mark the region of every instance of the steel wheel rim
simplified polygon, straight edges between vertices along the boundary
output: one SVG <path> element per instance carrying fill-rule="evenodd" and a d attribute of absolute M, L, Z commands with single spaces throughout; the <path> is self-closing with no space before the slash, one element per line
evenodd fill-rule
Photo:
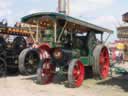
<path fill-rule="evenodd" d="M 100 73 L 102 78 L 104 79 L 108 76 L 109 70 L 109 64 L 110 64 L 108 51 L 106 47 L 102 48 L 100 55 Z"/>
<path fill-rule="evenodd" d="M 52 65 L 50 59 L 45 59 L 47 60 L 44 60 L 42 68 L 42 74 L 41 72 L 42 80 L 43 84 L 47 84 L 51 82 L 52 82 L 53 76 L 54 78 L 54 74 L 55 66 L 54 68 L 53 63 Z"/>
<path fill-rule="evenodd" d="M 34 53 L 34 55 L 31 50 L 26 56 L 25 61 L 25 67 L 27 71 L 27 72 L 31 73 L 35 73 L 37 68 L 37 63 L 38 65 L 39 59 L 38 54 Z"/>
<path fill-rule="evenodd" d="M 79 87 L 82 83 L 84 79 L 84 67 L 81 61 L 78 60 L 75 65 L 73 71 L 73 75 L 75 86 Z"/>

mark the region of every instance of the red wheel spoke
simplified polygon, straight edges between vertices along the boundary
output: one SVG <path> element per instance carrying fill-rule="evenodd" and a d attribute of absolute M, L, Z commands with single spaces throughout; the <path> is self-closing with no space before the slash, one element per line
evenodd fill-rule
<path fill-rule="evenodd" d="M 73 77 L 75 82 L 75 86 L 77 86 L 77 87 L 81 85 L 83 81 L 84 77 L 84 68 L 81 62 L 79 61 L 77 61 L 73 71 Z"/>
<path fill-rule="evenodd" d="M 108 71 L 109 67 L 109 56 L 107 48 L 103 48 L 101 51 L 100 56 L 100 70 L 101 76 L 102 78 L 106 78 L 108 74 L 109 69 Z"/>
<path fill-rule="evenodd" d="M 52 79 L 54 74 L 53 73 L 54 69 L 50 61 L 51 60 L 45 60 L 42 67 L 42 79 L 44 84 L 50 83 Z"/>

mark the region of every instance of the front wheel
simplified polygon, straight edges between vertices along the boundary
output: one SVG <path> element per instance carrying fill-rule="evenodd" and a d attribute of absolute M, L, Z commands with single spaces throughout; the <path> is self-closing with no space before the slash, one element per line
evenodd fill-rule
<path fill-rule="evenodd" d="M 68 71 L 68 86 L 72 88 L 73 87 L 80 87 L 83 82 L 85 74 L 85 71 L 84 66 L 80 60 L 74 59 L 70 61 Z"/>

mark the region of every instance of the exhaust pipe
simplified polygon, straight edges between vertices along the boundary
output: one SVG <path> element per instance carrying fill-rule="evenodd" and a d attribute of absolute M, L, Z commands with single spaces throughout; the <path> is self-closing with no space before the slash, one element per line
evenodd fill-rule
<path fill-rule="evenodd" d="M 59 13 L 66 14 L 66 0 L 58 0 L 58 9 Z"/>

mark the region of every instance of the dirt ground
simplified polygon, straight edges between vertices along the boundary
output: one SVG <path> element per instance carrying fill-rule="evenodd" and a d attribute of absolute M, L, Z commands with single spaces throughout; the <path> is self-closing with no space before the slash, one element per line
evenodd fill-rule
<path fill-rule="evenodd" d="M 34 76 L 23 76 L 19 75 L 17 76 L 9 76 L 5 78 L 1 78 L 0 81 L 0 96 L 128 96 L 128 75 L 120 76 L 116 76 L 112 78 L 108 78 L 107 80 L 100 80 L 88 79 L 84 81 L 83 85 L 79 88 L 67 88 L 62 84 L 53 84 L 53 83 L 46 85 L 39 85 L 35 83 Z"/>

